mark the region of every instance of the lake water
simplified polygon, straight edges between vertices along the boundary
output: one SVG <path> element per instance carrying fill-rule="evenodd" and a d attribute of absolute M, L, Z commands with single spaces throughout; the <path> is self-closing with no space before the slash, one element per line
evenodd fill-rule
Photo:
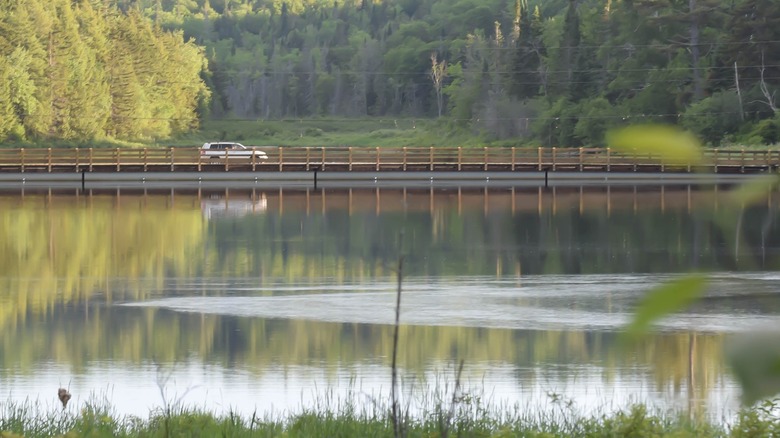
<path fill-rule="evenodd" d="M 175 402 L 223 413 L 230 409 L 246 415 L 294 412 L 335 399 L 350 399 L 367 406 L 388 397 L 399 261 L 403 260 L 398 366 L 409 403 L 452 388 L 460 361 L 463 365 L 461 381 L 468 393 L 493 406 L 517 405 L 530 410 L 557 409 L 563 401 L 584 414 L 623 407 L 632 402 L 645 402 L 663 409 L 693 409 L 716 417 L 727 415 L 739 406 L 740 392 L 722 357 L 733 335 L 780 326 L 780 223 L 777 194 L 748 207 L 733 201 L 726 187 L 675 187 L 589 187 L 514 189 L 450 189 L 92 190 L 36 190 L 0 192 L 0 400 L 35 401 L 53 409 L 58 387 L 68 387 L 76 406 L 95 400 L 108 400 L 118 413 L 146 416 L 150 410 Z M 646 290 L 694 270 L 709 273 L 707 295 L 690 309 L 659 322 L 655 333 L 627 347 L 617 337 Z"/>

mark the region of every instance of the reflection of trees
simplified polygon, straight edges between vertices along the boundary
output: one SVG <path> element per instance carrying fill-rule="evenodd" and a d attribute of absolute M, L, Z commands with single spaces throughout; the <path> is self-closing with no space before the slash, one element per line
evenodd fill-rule
<path fill-rule="evenodd" d="M 111 286 L 116 278 L 152 278 L 160 285 L 166 276 L 190 276 L 202 262 L 198 255 L 193 256 L 191 248 L 201 246 L 203 238 L 203 225 L 200 211 L 184 204 L 171 206 L 165 198 L 143 197 L 110 197 L 52 198 L 40 196 L 29 196 L 24 198 L 0 198 L 0 327 L 12 324 L 28 315 L 52 314 L 57 305 L 79 302 L 97 293 L 109 300 L 145 297 L 149 290 L 123 290 L 121 297 L 115 297 L 116 292 Z"/>
<path fill-rule="evenodd" d="M 767 270 L 780 268 L 780 258 L 772 249 L 780 246 L 779 223 L 768 206 L 743 210 L 727 202 L 726 192 L 697 191 L 629 192 L 551 192 L 513 193 L 509 191 L 430 195 L 391 191 L 371 196 L 349 194 L 352 204 L 342 205 L 337 194 L 303 193 L 268 194 L 268 214 L 214 222 L 213 228 L 217 258 L 225 271 L 246 267 L 236 273 L 254 273 L 286 279 L 361 278 L 389 275 L 398 255 L 398 237 L 403 234 L 410 275 L 446 276 L 450 275 L 551 274 L 645 272 L 679 272 L 691 269 L 714 270 Z"/>
<path fill-rule="evenodd" d="M 89 309 L 58 306 L 46 321 L 30 320 L 0 334 L 0 370 L 12 364 L 21 366 L 22 372 L 35 364 L 54 360 L 69 364 L 77 370 L 85 366 L 86 361 L 119 361 L 139 364 L 151 360 L 168 363 L 190 359 L 194 353 L 200 360 L 228 367 L 238 366 L 260 373 L 268 367 L 320 364 L 327 368 L 362 362 L 380 362 L 388 367 L 391 350 L 392 327 L 383 325 L 341 324 L 306 321 L 270 320 L 181 313 L 149 308 L 93 306 Z M 399 363 L 405 368 L 421 372 L 442 364 L 465 360 L 472 373 L 480 374 L 482 364 L 511 364 L 520 369 L 562 364 L 599 366 L 604 368 L 606 379 L 618 378 L 623 373 L 637 373 L 637 367 L 653 374 L 658 387 L 683 388 L 687 381 L 689 333 L 662 334 L 650 337 L 627 351 L 619 347 L 615 333 L 591 332 L 528 331 L 458 327 L 404 326 L 401 332 Z M 696 389 L 704 395 L 724 372 L 721 357 L 723 335 L 698 334 L 695 347 Z"/>
<path fill-rule="evenodd" d="M 714 192 L 648 193 L 626 192 L 540 191 L 526 192 L 378 192 L 350 193 L 267 192 L 267 208 L 262 214 L 217 218 L 205 224 L 197 194 L 173 195 L 0 198 L 0 361 L 27 367 L 51 359 L 82 367 L 86 358 L 139 361 L 154 359 L 163 362 L 180 360 L 195 352 L 204 360 L 255 365 L 369 360 L 389 356 L 389 328 L 381 326 L 321 324 L 303 321 L 278 321 L 185 315 L 159 310 L 97 306 L 88 300 L 97 295 L 109 301 L 139 299 L 162 292 L 166 281 L 186 281 L 196 276 L 250 278 L 256 283 L 354 283 L 390 276 L 398 254 L 398 237 L 403 233 L 409 275 L 419 276 L 508 275 L 687 271 L 692 265 L 704 270 L 738 269 L 774 270 L 780 266 L 778 224 L 770 206 L 736 210 Z M 526 332 L 466 328 L 405 327 L 401 361 L 412 369 L 422 369 L 433 361 L 464 359 L 471 364 L 498 360 L 526 366 L 548 363 L 600 363 L 611 373 L 625 365 L 652 366 L 659 385 L 683 386 L 689 373 L 688 334 L 659 335 L 639 346 L 631 356 L 614 348 L 613 335 L 587 332 Z M 707 389 L 721 373 L 720 336 L 697 335 L 693 353 L 696 382 Z M 703 302 L 699 306 L 733 305 L 728 297 Z M 774 309 L 777 300 L 765 303 L 766 297 L 752 297 Z"/>

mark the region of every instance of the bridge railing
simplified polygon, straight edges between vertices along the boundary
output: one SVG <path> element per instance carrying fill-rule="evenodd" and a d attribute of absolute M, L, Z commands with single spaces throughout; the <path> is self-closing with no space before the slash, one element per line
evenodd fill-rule
<path fill-rule="evenodd" d="M 702 169 L 716 172 L 726 169 L 741 171 L 753 169 L 775 169 L 780 167 L 780 150 L 705 150 L 703 163 L 677 163 L 673 165 L 663 164 L 658 158 L 643 152 L 617 152 L 608 148 L 536 148 L 502 147 L 269 147 L 259 148 L 268 154 L 267 159 L 232 156 L 214 158 L 201 155 L 199 148 L 44 148 L 0 149 L 0 170 L 50 172 L 72 171 L 175 170 L 180 167 L 189 170 L 304 170 L 376 171 L 399 170 L 455 171 L 496 170 L 541 170 L 560 171 L 612 170 L 631 171 L 652 169 L 662 171 L 690 171 Z"/>

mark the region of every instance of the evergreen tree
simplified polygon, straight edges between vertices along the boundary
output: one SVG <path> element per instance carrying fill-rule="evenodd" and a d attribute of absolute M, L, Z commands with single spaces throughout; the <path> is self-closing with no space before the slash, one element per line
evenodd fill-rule
<path fill-rule="evenodd" d="M 563 24 L 563 32 L 558 53 L 556 67 L 557 71 L 556 87 L 556 95 L 571 95 L 574 90 L 578 85 L 575 81 L 577 62 L 579 58 L 581 37 L 579 15 L 577 9 L 577 0 L 569 0 Z"/>
<path fill-rule="evenodd" d="M 546 51 L 541 34 L 541 25 L 539 8 L 535 7 L 534 12 L 530 13 L 527 3 L 522 3 L 518 0 L 518 16 L 516 20 L 516 39 L 513 56 L 511 60 L 511 67 L 509 81 L 509 89 L 513 96 L 522 99 L 531 98 L 546 93 L 546 70 L 544 62 Z"/>

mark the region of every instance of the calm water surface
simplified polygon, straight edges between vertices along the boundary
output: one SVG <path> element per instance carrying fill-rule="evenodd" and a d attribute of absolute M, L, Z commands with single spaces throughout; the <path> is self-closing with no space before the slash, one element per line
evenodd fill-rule
<path fill-rule="evenodd" d="M 667 187 L 662 189 L 592 187 L 559 189 L 192 190 L 33 191 L 0 193 L 0 397 L 16 401 L 32 400 L 54 407 L 57 387 L 69 387 L 76 403 L 107 399 L 119 413 L 146 416 L 150 410 L 175 401 L 220 412 L 230 409 L 247 414 L 295 412 L 333 398 L 352 399 L 365 406 L 388 397 L 397 269 L 400 255 L 404 255 L 399 362 L 408 399 L 417 401 L 452 385 L 459 361 L 464 363 L 462 382 L 470 393 L 495 406 L 518 404 L 525 409 L 552 410 L 561 397 L 581 412 L 598 412 L 640 400 L 664 408 L 702 410 L 718 417 L 736 409 L 740 393 L 721 356 L 731 337 L 754 330 L 780 328 L 780 225 L 777 195 L 750 207 L 732 203 L 726 188 Z M 694 270 L 708 272 L 711 279 L 705 298 L 688 310 L 660 322 L 656 333 L 627 348 L 617 344 L 617 332 L 629 321 L 633 307 L 649 288 Z"/>

